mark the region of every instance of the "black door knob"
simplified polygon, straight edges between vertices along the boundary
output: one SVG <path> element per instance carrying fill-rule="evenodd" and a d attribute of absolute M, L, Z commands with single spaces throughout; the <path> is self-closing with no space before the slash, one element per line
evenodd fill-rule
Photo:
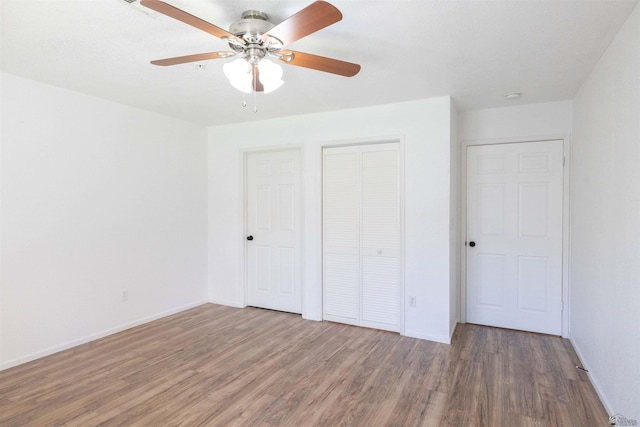
<path fill-rule="evenodd" d="M 469 242 L 469 246 L 471 247 L 475 247 L 476 243 L 474 241 L 470 241 L 472 242 Z"/>
<path fill-rule="evenodd" d="M 251 235 L 247 237 L 248 242 L 249 241 L 252 241 L 253 240 L 253 236 Z"/>

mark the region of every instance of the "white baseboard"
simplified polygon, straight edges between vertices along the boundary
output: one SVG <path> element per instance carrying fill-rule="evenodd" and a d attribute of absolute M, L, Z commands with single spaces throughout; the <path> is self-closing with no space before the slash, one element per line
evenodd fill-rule
<path fill-rule="evenodd" d="M 303 313 L 302 316 L 302 318 L 306 320 L 319 321 L 323 321 L 323 319 L 321 315 L 311 315 L 309 316 L 305 314 L 307 313 Z"/>
<path fill-rule="evenodd" d="M 456 320 L 455 322 L 450 325 L 449 343 L 451 343 L 452 339 L 453 336 L 457 327 L 458 323 Z"/>
<path fill-rule="evenodd" d="M 0 363 L 0 371 L 16 366 L 72 348 L 104 337 L 110 335 L 174 314 L 208 303 L 204 300 L 201 300 L 157 314 L 149 316 L 112 328 L 58 345 L 21 357 L 15 359 Z"/>
<path fill-rule="evenodd" d="M 403 335 L 409 337 L 422 339 L 430 341 L 433 341 L 446 344 L 451 344 L 451 338 L 447 336 L 439 336 L 429 335 L 414 331 L 409 330 L 405 330 Z"/>
<path fill-rule="evenodd" d="M 214 304 L 228 306 L 238 308 L 245 308 L 245 305 L 239 303 L 235 301 L 221 300 L 217 299 L 213 299 L 209 298 L 208 302 Z"/>
<path fill-rule="evenodd" d="M 591 369 L 585 359 L 579 347 L 575 341 L 570 337 L 568 338 L 572 345 L 582 365 L 588 372 L 586 372 L 589 379 L 597 394 L 604 406 L 607 413 L 611 415 L 616 413 L 611 406 L 606 398 L 599 385 L 597 381 L 591 373 Z"/>

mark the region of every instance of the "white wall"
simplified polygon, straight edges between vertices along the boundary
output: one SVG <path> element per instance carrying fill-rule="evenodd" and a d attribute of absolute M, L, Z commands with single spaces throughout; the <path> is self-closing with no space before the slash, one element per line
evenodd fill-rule
<path fill-rule="evenodd" d="M 569 135 L 572 130 L 572 116 L 573 112 L 572 101 L 556 102 L 533 104 L 509 107 L 475 110 L 460 113 L 459 128 L 459 140 L 464 141 L 471 141 L 524 140 L 528 138 L 538 139 L 549 136 L 555 138 L 562 135 Z"/>
<path fill-rule="evenodd" d="M 175 311 L 206 301 L 207 206 L 206 195 L 206 128 L 27 80 L 2 73 L 1 147 L 2 151 L 1 175 L 1 262 L 0 367 L 6 368 Z M 123 290 L 128 290 L 128 301 L 122 302 Z"/>
<path fill-rule="evenodd" d="M 572 149 L 571 283 L 572 306 L 571 335 L 574 346 L 578 351 L 610 413 L 620 413 L 628 419 L 640 420 L 640 7 L 637 6 L 613 42 L 582 86 L 574 101 L 574 131 Z"/>
<path fill-rule="evenodd" d="M 405 229 L 406 334 L 413 336 L 445 342 L 449 342 L 450 324 L 449 231 L 450 223 L 450 98 L 445 97 L 403 103 L 209 128 L 209 294 L 211 301 L 230 305 L 244 306 L 242 258 L 244 248 L 241 153 L 243 149 L 291 144 L 303 144 L 304 172 L 304 267 L 305 299 L 303 303 L 303 317 L 320 321 L 322 317 L 321 251 L 321 145 L 330 141 L 375 138 L 382 136 L 400 136 L 404 139 L 405 172 Z M 417 307 L 406 307 L 409 296 L 417 296 Z"/>

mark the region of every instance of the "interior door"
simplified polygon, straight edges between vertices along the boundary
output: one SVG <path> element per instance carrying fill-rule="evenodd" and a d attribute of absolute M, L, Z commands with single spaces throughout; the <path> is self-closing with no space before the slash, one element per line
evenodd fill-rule
<path fill-rule="evenodd" d="M 300 149 L 251 153 L 247 155 L 247 242 L 247 305 L 295 313 L 302 313 L 301 276 L 301 194 Z"/>
<path fill-rule="evenodd" d="M 470 146 L 467 150 L 467 321 L 479 324 L 560 335 L 562 323 L 562 236 L 563 153 L 562 140 L 539 142 Z"/>

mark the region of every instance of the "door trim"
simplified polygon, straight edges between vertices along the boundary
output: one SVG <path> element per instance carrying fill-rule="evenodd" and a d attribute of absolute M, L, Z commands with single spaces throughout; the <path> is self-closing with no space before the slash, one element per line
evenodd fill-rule
<path fill-rule="evenodd" d="M 563 140 L 563 155 L 565 161 L 563 171 L 562 220 L 562 308 L 561 324 L 562 337 L 568 338 L 570 333 L 570 278 L 569 274 L 570 234 L 570 184 L 571 164 L 570 149 L 571 144 L 570 135 L 562 134 L 560 135 L 545 135 L 537 137 L 520 137 L 478 140 L 466 140 L 460 141 L 460 197 L 459 201 L 460 207 L 460 240 L 458 244 L 460 265 L 460 285 L 459 294 L 460 298 L 459 313 L 461 323 L 466 323 L 467 276 L 466 272 L 467 260 L 465 246 L 467 239 L 467 147 L 479 145 L 490 145 L 558 140 Z"/>
<path fill-rule="evenodd" d="M 305 215 L 304 209 L 305 203 L 304 171 L 303 167 L 304 163 L 304 153 L 303 144 L 287 144 L 277 146 L 245 148 L 240 151 L 241 173 L 240 181 L 242 197 L 240 201 L 242 204 L 243 220 L 242 235 L 238 237 L 243 240 L 243 246 L 241 257 L 240 267 L 241 271 L 239 276 L 242 282 L 240 287 L 241 293 L 239 300 L 242 301 L 241 309 L 248 306 L 248 244 L 246 240 L 248 233 L 248 199 L 247 201 L 248 190 L 247 186 L 248 182 L 248 157 L 252 154 L 269 153 L 287 151 L 299 151 L 300 187 L 300 258 L 300 281 L 302 316 L 305 319 L 306 311 L 305 296 L 306 292 L 305 275 L 305 247 L 304 243 L 305 229 L 304 221 Z"/>

